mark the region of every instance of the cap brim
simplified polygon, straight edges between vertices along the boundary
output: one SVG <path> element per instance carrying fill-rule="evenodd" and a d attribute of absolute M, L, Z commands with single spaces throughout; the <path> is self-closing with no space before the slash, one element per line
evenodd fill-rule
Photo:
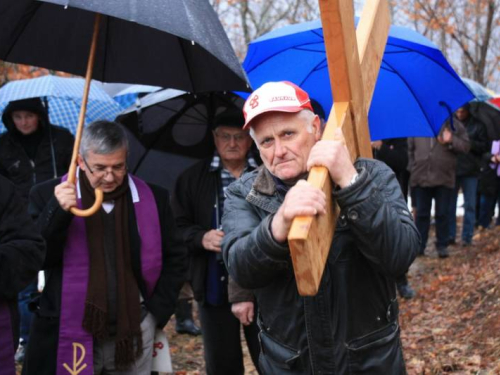
<path fill-rule="evenodd" d="M 247 118 L 243 128 L 245 130 L 249 128 L 251 122 L 257 117 L 265 113 L 272 112 L 279 112 L 294 113 L 302 111 L 304 108 L 300 106 L 288 106 L 286 107 L 275 107 L 266 109 L 258 112 L 254 114 L 251 117 Z"/>

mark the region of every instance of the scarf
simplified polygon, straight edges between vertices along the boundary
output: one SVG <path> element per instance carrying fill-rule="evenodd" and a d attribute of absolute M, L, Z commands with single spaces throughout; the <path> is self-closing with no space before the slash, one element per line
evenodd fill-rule
<path fill-rule="evenodd" d="M 122 184 L 112 192 L 104 194 L 104 201 L 115 200 L 114 210 L 109 214 L 114 215 L 115 227 L 116 274 L 117 278 L 117 314 L 116 318 L 117 326 L 115 341 L 115 365 L 118 370 L 127 369 L 142 353 L 142 333 L 140 327 L 141 314 L 140 299 L 140 292 L 132 268 L 128 221 L 130 208 L 128 196 L 129 188 L 127 175 Z M 89 217 L 85 218 L 85 224 L 89 254 L 89 276 L 83 322 L 83 328 L 96 339 L 109 339 L 107 308 L 107 289 L 106 268 L 104 251 L 104 225 L 102 215 L 98 213 Z M 84 172 L 80 171 L 79 177 L 83 207 L 90 207 L 95 199 L 94 191 Z M 136 346 L 134 351 L 134 342 Z"/>

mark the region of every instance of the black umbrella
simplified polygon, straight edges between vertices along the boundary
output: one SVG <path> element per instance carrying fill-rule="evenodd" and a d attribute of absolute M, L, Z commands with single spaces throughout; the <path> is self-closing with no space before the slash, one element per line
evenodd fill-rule
<path fill-rule="evenodd" d="M 206 0 L 127 0 L 126 4 L 121 0 L 3 0 L 0 6 L 0 59 L 12 62 L 34 65 L 86 76 L 86 83 L 71 165 L 68 180 L 72 182 L 76 181 L 76 162 L 81 136 L 90 81 L 92 77 L 98 80 L 148 84 L 189 90 L 193 92 L 213 90 L 247 90 L 248 86 L 245 75 L 214 11 Z M 96 189 L 96 202 L 90 210 L 82 211 L 72 207 L 72 213 L 88 217 L 98 210 L 103 193 Z M 91 44 L 89 56 L 86 47 Z"/>
<path fill-rule="evenodd" d="M 200 159 L 212 156 L 214 151 L 214 144 L 211 130 L 214 119 L 220 115 L 231 112 L 240 114 L 244 103 L 242 98 L 232 93 L 214 93 L 194 94 L 184 93 L 178 90 L 167 89 L 146 95 L 135 104 L 117 117 L 117 121 L 123 124 L 129 132 L 129 169 L 139 177 L 172 190 L 178 175 L 189 166 Z"/>
<path fill-rule="evenodd" d="M 491 141 L 500 139 L 500 108 L 488 102 L 478 102 L 470 102 L 470 108 L 469 108 L 471 115 L 477 118 L 485 124 L 489 140 Z"/>
<path fill-rule="evenodd" d="M 105 82 L 139 83 L 180 89 L 191 92 L 234 90 L 248 90 L 246 77 L 215 12 L 207 0 L 6 0 L 1 0 L 0 5 L 0 60 L 33 65 L 85 76 L 90 43 L 92 38 L 95 13 L 101 14 L 100 29 L 96 47 L 95 65 L 92 78 Z"/>

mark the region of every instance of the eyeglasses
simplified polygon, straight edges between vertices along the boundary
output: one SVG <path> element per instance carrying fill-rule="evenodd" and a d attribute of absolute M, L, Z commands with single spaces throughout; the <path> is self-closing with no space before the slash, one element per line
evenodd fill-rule
<path fill-rule="evenodd" d="M 97 166 L 92 169 L 89 165 L 85 158 L 82 157 L 83 160 L 90 173 L 94 176 L 98 178 L 102 178 L 107 176 L 110 173 L 114 175 L 115 176 L 121 176 L 125 174 L 127 170 L 127 168 L 126 164 L 122 164 L 116 165 L 110 167 L 102 166 Z"/>
<path fill-rule="evenodd" d="M 218 132 L 214 131 L 215 136 L 223 141 L 227 143 L 231 141 L 231 139 L 235 139 L 233 140 L 238 143 L 243 141 L 243 140 L 247 139 L 248 135 L 246 132 L 242 132 L 235 134 L 231 134 L 223 132 Z"/>

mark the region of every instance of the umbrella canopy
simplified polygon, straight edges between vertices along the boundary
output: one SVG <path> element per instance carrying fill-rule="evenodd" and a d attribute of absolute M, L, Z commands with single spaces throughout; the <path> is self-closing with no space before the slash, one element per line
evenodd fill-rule
<path fill-rule="evenodd" d="M 463 81 L 469 89 L 474 95 L 476 100 L 479 101 L 483 101 L 481 102 L 487 101 L 493 98 L 488 89 L 479 83 L 471 79 L 466 78 L 462 78 Z"/>
<path fill-rule="evenodd" d="M 489 102 L 493 104 L 497 107 L 500 108 L 500 97 L 494 97 L 490 99 Z"/>
<path fill-rule="evenodd" d="M 117 121 L 123 124 L 128 131 L 130 148 L 128 164 L 130 169 L 133 173 L 149 182 L 155 183 L 168 189 L 172 190 L 179 174 L 188 167 L 200 159 L 212 156 L 214 151 L 214 146 L 211 127 L 216 116 L 228 110 L 241 110 L 245 101 L 240 97 L 231 93 L 219 93 L 191 94 L 176 90 L 167 89 L 152 93 L 138 99 L 137 103 L 123 112 L 117 117 Z"/>
<path fill-rule="evenodd" d="M 399 137 L 418 136 L 426 136 L 433 137 L 438 134 L 444 121 L 450 116 L 453 111 L 474 97 L 434 44 L 418 33 L 406 28 L 392 26 L 389 35 L 369 113 L 370 134 L 373 140 Z M 268 81 L 288 80 L 300 86 L 322 105 L 327 114 L 333 104 L 321 22 L 319 20 L 285 27 L 269 32 L 251 43 L 243 65 L 253 86 L 258 87 Z"/>
<path fill-rule="evenodd" d="M 485 124 L 489 141 L 500 139 L 500 108 L 490 101 L 494 98 L 493 97 L 487 88 L 474 80 L 466 78 L 461 78 L 470 90 L 471 90 L 475 97 L 469 104 L 469 108 L 470 114 L 478 119 Z"/>
<path fill-rule="evenodd" d="M 125 5 L 122 0 L 93 1 L 83 0 L 3 0 L 0 5 L 0 60 L 33 65 L 84 76 L 86 71 L 89 49 L 93 31 L 94 12 L 104 15 L 101 19 L 93 78 L 105 82 L 137 83 L 177 88 L 192 92 L 216 90 L 248 90 L 246 77 L 215 12 L 207 0 L 127 0 Z"/>
<path fill-rule="evenodd" d="M 129 168 L 133 173 L 147 181 L 160 185 L 172 191 L 179 174 L 194 163 L 203 158 L 212 156 L 214 149 L 214 144 L 210 130 L 213 119 L 218 113 L 234 107 L 241 108 L 243 104 L 243 99 L 230 93 L 193 95 L 177 90 L 167 89 L 150 94 L 141 98 L 133 105 L 119 115 L 117 121 L 121 123 L 126 127 L 129 138 L 130 151 L 128 160 Z"/>
<path fill-rule="evenodd" d="M 12 101 L 37 97 L 47 99 L 49 119 L 52 124 L 58 125 L 66 128 L 74 134 L 77 126 L 85 81 L 81 78 L 68 78 L 49 75 L 37 78 L 14 81 L 5 84 L 0 90 L 0 113 L 2 113 L 7 105 Z M 107 94 L 96 85 L 91 84 L 87 106 L 85 120 L 86 124 L 96 120 L 112 120 L 117 116 L 120 111 L 120 106 Z M 0 131 L 6 130 L 1 122 L 0 122 Z"/>
<path fill-rule="evenodd" d="M 128 108 L 134 104 L 138 98 L 146 95 L 149 93 L 157 91 L 161 89 L 161 87 L 155 86 L 146 85 L 142 85 L 136 84 L 138 85 L 130 85 L 124 89 L 113 95 L 113 99 L 118 103 L 123 110 Z"/>

